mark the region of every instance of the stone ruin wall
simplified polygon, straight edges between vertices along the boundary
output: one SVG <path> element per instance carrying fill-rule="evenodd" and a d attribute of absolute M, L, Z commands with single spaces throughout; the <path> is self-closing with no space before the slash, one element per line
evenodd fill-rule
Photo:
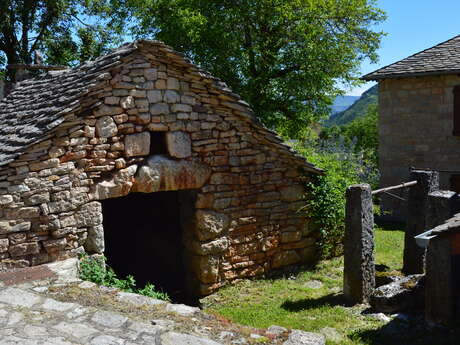
<path fill-rule="evenodd" d="M 433 76 L 390 79 L 385 79 L 379 82 L 379 167 L 381 175 L 380 183 L 382 187 L 400 184 L 408 180 L 410 172 L 408 167 L 413 167 L 421 169 L 428 168 L 438 170 L 460 170 L 460 162 L 457 157 L 460 149 L 460 137 L 452 135 L 453 127 L 453 87 L 460 84 L 460 76 L 454 75 L 439 75 Z M 384 210 L 394 210 L 398 213 L 405 208 L 405 203 L 391 197 L 383 196 L 384 204 Z M 441 189 L 450 189 L 449 174 L 441 174 Z"/>
<path fill-rule="evenodd" d="M 315 254 L 315 235 L 304 212 L 297 212 L 303 205 L 301 198 L 304 191 L 299 176 L 299 160 L 270 142 L 266 133 L 253 126 L 243 102 L 215 90 L 209 77 L 192 71 L 157 51 L 137 53 L 124 58 L 123 65 L 97 78 L 101 82 L 82 101 L 81 112 L 66 114 L 66 120 L 45 140 L 32 146 L 23 154 L 0 171 L 0 270 L 36 265 L 84 253 L 102 253 L 104 249 L 102 208 L 98 200 L 122 196 L 134 191 L 147 192 L 170 190 L 194 189 L 193 212 L 184 225 L 184 237 L 193 289 L 197 294 L 206 295 L 233 279 L 258 276 L 287 265 L 312 262 Z M 166 132 L 170 159 L 148 159 L 150 134 L 157 131 Z"/>

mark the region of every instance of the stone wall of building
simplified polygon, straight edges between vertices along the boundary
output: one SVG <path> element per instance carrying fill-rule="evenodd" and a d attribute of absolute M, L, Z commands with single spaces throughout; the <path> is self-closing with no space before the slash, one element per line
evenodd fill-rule
<path fill-rule="evenodd" d="M 206 295 L 233 279 L 258 276 L 287 265 L 312 262 L 315 254 L 315 234 L 304 212 L 297 212 L 303 205 L 301 199 L 304 192 L 299 171 L 306 165 L 270 132 L 255 123 L 246 104 L 230 93 L 218 89 L 215 81 L 163 46 L 145 45 L 136 52 L 122 58 L 119 64 L 98 76 L 92 88 L 79 103 L 76 111 L 67 112 L 63 123 L 17 158 L 0 170 L 0 270 L 29 266 L 66 258 L 83 252 L 104 253 L 104 233 L 101 200 L 123 196 L 131 192 L 149 193 L 174 190 L 194 190 L 187 213 L 182 215 L 190 288 L 197 294 Z M 166 141 L 167 151 L 164 155 L 151 155 L 153 137 Z"/>
<path fill-rule="evenodd" d="M 381 177 L 380 186 L 386 186 L 395 185 L 408 180 L 410 172 L 408 168 L 413 167 L 421 169 L 425 168 L 439 170 L 447 169 L 452 170 L 460 170 L 460 160 L 458 160 L 458 153 L 460 149 L 460 136 L 453 136 L 453 87 L 460 84 L 460 77 L 456 75 L 433 76 L 390 79 L 385 79 L 379 82 L 379 161 Z M 397 214 L 404 214 L 405 203 L 390 197 L 384 197 L 384 209 L 393 211 Z M 450 174 L 441 173 L 440 179 L 442 189 L 450 189 Z"/>

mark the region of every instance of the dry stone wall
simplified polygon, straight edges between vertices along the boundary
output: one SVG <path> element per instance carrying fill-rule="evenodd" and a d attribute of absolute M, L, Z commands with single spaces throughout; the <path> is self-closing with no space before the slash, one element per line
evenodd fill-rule
<path fill-rule="evenodd" d="M 180 55 L 157 43 L 139 43 L 139 48 L 129 55 L 120 58 L 122 62 L 98 75 L 91 89 L 79 102 L 78 112 L 66 114 L 66 120 L 18 157 L 0 170 L 0 270 L 36 265 L 84 253 L 104 253 L 104 232 L 101 200 L 123 196 L 131 192 L 153 193 L 159 191 L 194 190 L 188 209 L 183 215 L 184 244 L 187 257 L 190 287 L 196 294 L 207 295 L 230 280 L 263 275 L 272 270 L 289 265 L 312 262 L 315 254 L 315 234 L 305 213 L 297 211 L 304 205 L 301 199 L 304 192 L 299 171 L 304 168 L 315 174 L 315 169 L 288 150 L 274 134 L 264 129 L 255 122 L 248 106 L 217 80 L 199 70 Z M 158 149 L 164 154 L 151 154 Z"/>

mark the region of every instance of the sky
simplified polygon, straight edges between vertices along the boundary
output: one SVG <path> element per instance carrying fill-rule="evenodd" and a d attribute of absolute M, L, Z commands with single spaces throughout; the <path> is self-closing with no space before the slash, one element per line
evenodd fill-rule
<path fill-rule="evenodd" d="M 387 13 L 387 20 L 373 29 L 385 31 L 388 34 L 382 39 L 381 48 L 377 51 L 380 57 L 378 64 L 371 64 L 367 61 L 362 64 L 361 69 L 362 76 L 375 70 L 400 60 L 422 50 L 426 49 L 460 34 L 460 0 L 377 0 L 377 5 Z M 353 89 L 346 92 L 347 95 L 359 95 L 376 83 L 366 83 L 359 87 Z"/>

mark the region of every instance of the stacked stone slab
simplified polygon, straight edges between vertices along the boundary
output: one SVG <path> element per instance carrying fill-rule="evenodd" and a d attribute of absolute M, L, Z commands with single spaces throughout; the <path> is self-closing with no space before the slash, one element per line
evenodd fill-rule
<path fill-rule="evenodd" d="M 251 109 L 222 82 L 198 68 L 180 54 L 158 41 L 138 41 L 125 45 L 103 57 L 70 70 L 49 73 L 38 78 L 21 82 L 0 104 L 0 269 L 4 270 L 59 260 L 85 252 L 104 253 L 104 233 L 101 200 L 123 196 L 129 193 L 191 190 L 188 215 L 182 215 L 190 284 L 198 295 L 208 294 L 231 280 L 261 275 L 284 266 L 311 262 L 315 254 L 315 234 L 305 213 L 297 211 L 304 205 L 302 198 L 305 192 L 302 182 L 306 175 L 322 173 L 292 151 L 272 132 L 264 128 L 254 119 Z M 168 152 L 163 155 L 150 155 L 153 135 L 163 136 Z"/>

